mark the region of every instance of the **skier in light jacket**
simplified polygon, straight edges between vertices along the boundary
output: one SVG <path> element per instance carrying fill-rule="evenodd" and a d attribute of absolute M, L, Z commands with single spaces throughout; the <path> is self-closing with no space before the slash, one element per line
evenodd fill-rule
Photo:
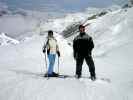
<path fill-rule="evenodd" d="M 59 48 L 57 42 L 58 41 L 54 38 L 53 33 L 53 31 L 51 30 L 49 30 L 48 33 L 47 41 L 45 45 L 44 43 L 43 52 L 44 53 L 46 53 L 46 49 L 47 51 L 48 58 L 49 60 L 49 64 L 48 71 L 45 76 L 50 77 L 57 77 L 58 75 L 58 74 L 54 72 L 54 67 L 56 56 L 57 53 L 58 57 L 60 57 L 60 53 Z"/>

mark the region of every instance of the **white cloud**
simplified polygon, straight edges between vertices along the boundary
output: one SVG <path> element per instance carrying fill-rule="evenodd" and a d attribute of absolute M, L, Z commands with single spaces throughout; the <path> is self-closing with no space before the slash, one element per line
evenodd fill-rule
<path fill-rule="evenodd" d="M 16 35 L 24 33 L 26 31 L 32 30 L 36 25 L 37 21 L 31 18 L 26 17 L 28 18 L 26 18 L 22 16 L 18 15 L 6 15 L 8 16 L 4 16 L 0 18 L 0 32 L 4 32 L 11 36 L 16 36 Z"/>

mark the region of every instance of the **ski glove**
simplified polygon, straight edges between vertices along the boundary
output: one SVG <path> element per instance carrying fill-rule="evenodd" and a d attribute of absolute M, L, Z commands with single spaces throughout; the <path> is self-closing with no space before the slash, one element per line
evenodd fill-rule
<path fill-rule="evenodd" d="M 58 57 L 60 57 L 60 52 L 58 50 L 57 53 Z"/>
<path fill-rule="evenodd" d="M 47 52 L 45 51 L 47 50 L 43 49 L 43 53 Z"/>

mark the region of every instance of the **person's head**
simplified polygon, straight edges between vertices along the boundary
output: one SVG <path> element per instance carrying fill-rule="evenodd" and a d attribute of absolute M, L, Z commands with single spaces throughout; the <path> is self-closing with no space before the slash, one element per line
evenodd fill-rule
<path fill-rule="evenodd" d="M 85 26 L 81 25 L 79 25 L 79 29 L 80 33 L 84 33 L 85 31 Z"/>
<path fill-rule="evenodd" d="M 48 37 L 53 37 L 53 32 L 54 31 L 50 30 L 48 32 Z"/>

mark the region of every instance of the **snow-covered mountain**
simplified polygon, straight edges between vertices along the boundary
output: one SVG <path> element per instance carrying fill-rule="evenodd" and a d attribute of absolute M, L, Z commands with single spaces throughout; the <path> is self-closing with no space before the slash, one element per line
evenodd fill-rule
<path fill-rule="evenodd" d="M 132 17 L 133 19 L 132 10 L 133 12 L 132 8 L 128 8 L 127 10 L 125 9 L 121 9 L 111 12 L 110 12 L 105 15 L 101 17 L 97 17 L 96 19 L 86 21 L 84 24 L 84 25 L 89 24 L 91 24 L 86 27 L 88 29 L 86 30 L 88 34 L 92 35 L 92 36 L 94 39 L 97 52 L 96 50 L 95 54 L 97 55 L 106 53 L 109 49 L 109 52 L 113 47 L 117 47 L 123 45 L 132 40 L 131 38 L 133 37 L 132 33 L 133 31 L 132 26 L 133 28 L 133 24 Z M 66 38 L 70 41 L 72 41 L 75 36 L 75 35 L 79 34 L 77 32 L 71 33 L 72 32 L 68 30 L 68 35 L 70 34 L 74 34 L 73 36 Z"/>
<path fill-rule="evenodd" d="M 8 6 L 0 2 L 0 17 L 2 17 L 4 15 L 9 13 Z"/>
<path fill-rule="evenodd" d="M 4 45 L 15 44 L 19 44 L 19 41 L 12 38 L 8 36 L 7 37 L 5 33 L 1 33 L 0 36 L 0 45 Z"/>
<path fill-rule="evenodd" d="M 132 11 L 133 13 L 133 8 L 129 8 L 125 9 L 120 9 L 115 11 L 109 12 L 103 16 L 97 18 L 92 20 L 86 20 L 84 24 L 90 23 L 90 25 L 86 27 L 86 32 L 94 38 L 95 48 L 93 52 L 96 68 L 96 72 L 98 80 L 93 82 L 88 79 L 89 75 L 88 67 L 84 63 L 83 68 L 83 77 L 88 77 L 78 80 L 74 78 L 59 79 L 53 78 L 48 80 L 42 76 L 46 72 L 46 68 L 45 56 L 42 52 L 42 48 L 46 39 L 47 30 L 52 29 L 58 33 L 53 33 L 57 39 L 61 53 L 61 57 L 59 60 L 60 70 L 61 74 L 75 75 L 75 63 L 72 52 L 72 48 L 67 42 L 72 40 L 78 33 L 73 34 L 68 38 L 64 38 L 62 32 L 67 26 L 71 25 L 75 22 L 83 21 L 89 17 L 87 13 L 83 14 L 79 13 L 67 16 L 65 18 L 57 19 L 51 21 L 52 24 L 48 24 L 43 23 L 38 25 L 38 27 L 30 31 L 41 33 L 40 31 L 44 32 L 44 35 L 35 35 L 23 41 L 17 45 L 1 46 L 0 49 L 0 100 L 54 100 L 52 99 L 61 100 L 121 100 L 133 100 L 133 67 L 132 69 L 133 64 L 132 61 L 133 57 L 132 53 L 133 49 L 133 44 L 132 35 L 133 31 L 132 26 L 133 28 L 133 22 L 132 20 L 133 16 Z M 57 57 L 55 67 L 55 71 L 59 70 L 58 69 L 58 59 Z"/>
<path fill-rule="evenodd" d="M 132 7 L 133 3 L 133 0 L 129 0 L 129 3 Z"/>
<path fill-rule="evenodd" d="M 42 33 L 49 30 L 49 29 L 53 29 L 55 31 L 60 33 L 70 25 L 74 24 L 72 23 L 77 23 L 82 22 L 87 19 L 87 18 L 98 14 L 103 12 L 104 13 L 116 10 L 121 8 L 121 7 L 116 5 L 106 8 L 94 8 L 90 7 L 85 10 L 86 11 L 81 12 L 66 14 L 64 14 L 64 16 L 60 18 L 60 17 L 55 19 L 55 17 L 52 18 L 52 20 L 50 16 L 49 16 L 44 12 L 37 11 L 31 10 L 26 10 L 19 8 L 18 9 L 14 11 L 10 11 L 7 5 L 3 4 L 0 4 L 0 10 L 2 14 L 2 16 L 0 18 L 0 31 L 3 32 L 8 33 L 6 34 L 14 38 L 21 39 L 27 36 L 29 37 L 29 35 L 31 36 L 35 34 L 39 34 L 41 30 L 41 34 Z M 4 12 L 4 17 L 3 15 Z M 17 25 L 17 29 L 16 27 Z"/>

